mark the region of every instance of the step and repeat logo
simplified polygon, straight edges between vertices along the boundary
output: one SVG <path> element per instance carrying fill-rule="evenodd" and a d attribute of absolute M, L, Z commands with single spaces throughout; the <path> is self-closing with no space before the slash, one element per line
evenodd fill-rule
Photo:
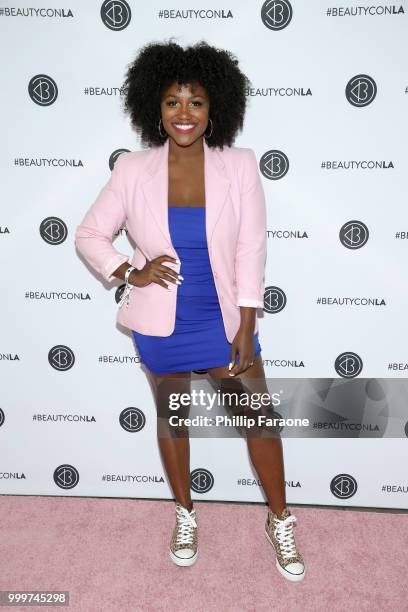
<path fill-rule="evenodd" d="M 353 220 L 349 221 L 342 226 L 339 233 L 339 237 L 341 244 L 347 248 L 352 249 L 356 249 L 360 248 L 366 244 L 368 240 L 369 236 L 369 231 L 367 227 L 362 221 Z"/>
<path fill-rule="evenodd" d="M 51 245 L 58 245 L 65 241 L 67 237 L 68 233 L 67 226 L 63 220 L 57 217 L 47 217 L 42 221 L 40 225 L 39 230 L 41 236 L 44 241 Z"/>
<path fill-rule="evenodd" d="M 214 477 L 212 473 L 208 470 L 203 468 L 198 468 L 193 470 L 190 474 L 190 487 L 194 492 L 202 494 L 206 493 L 213 487 L 214 483 Z"/>
<path fill-rule="evenodd" d="M 335 361 L 334 368 L 338 375 L 344 378 L 354 378 L 360 375 L 362 371 L 363 367 L 363 363 L 361 357 L 355 353 L 351 352 L 344 352 L 337 357 Z"/>
<path fill-rule="evenodd" d="M 58 88 L 54 79 L 48 75 L 42 74 L 38 74 L 31 78 L 28 85 L 28 91 L 30 99 L 35 103 L 41 106 L 48 106 L 54 103 L 58 96 Z"/>
<path fill-rule="evenodd" d="M 79 473 L 77 469 L 73 466 L 68 464 L 62 464 L 55 469 L 53 477 L 56 485 L 61 488 L 67 490 L 76 487 L 79 481 Z"/>
<path fill-rule="evenodd" d="M 142 430 L 146 423 L 146 419 L 145 415 L 142 410 L 135 407 L 128 407 L 121 411 L 119 418 L 119 422 L 121 427 L 126 431 L 130 433 L 136 433 Z"/>
<path fill-rule="evenodd" d="M 362 107 L 369 105 L 375 99 L 377 92 L 377 87 L 373 78 L 367 75 L 360 74 L 351 78 L 346 85 L 345 94 L 346 98 L 353 106 Z"/>
<path fill-rule="evenodd" d="M 263 23 L 268 29 L 276 31 L 286 28 L 289 24 L 292 18 L 293 12 L 291 4 L 286 0 L 266 0 L 262 6 L 261 11 L 261 18 Z"/>
<path fill-rule="evenodd" d="M 264 293 L 264 305 L 263 310 L 268 313 L 277 313 L 284 309 L 286 305 L 287 300 L 286 296 L 284 292 L 281 288 L 274 286 L 266 286 Z"/>
<path fill-rule="evenodd" d="M 48 360 L 50 365 L 55 369 L 59 371 L 66 371 L 72 368 L 75 362 L 75 357 L 73 352 L 68 346 L 62 345 L 56 345 L 49 350 L 48 356 Z"/>
<path fill-rule="evenodd" d="M 120 31 L 126 28 L 129 24 L 131 20 L 131 10 L 129 4 L 124 0 L 106 0 L 102 3 L 100 12 L 101 18 L 104 25 L 111 30 L 116 31 Z"/>
<path fill-rule="evenodd" d="M 277 180 L 283 178 L 287 173 L 289 169 L 289 158 L 281 151 L 273 149 L 264 153 L 261 158 L 259 164 L 259 169 L 264 177 L 270 180 Z"/>
<path fill-rule="evenodd" d="M 352 497 L 356 493 L 357 489 L 357 482 L 355 478 L 349 474 L 339 474 L 333 478 L 330 484 L 330 491 L 336 498 L 341 499 L 348 499 Z"/>
<path fill-rule="evenodd" d="M 109 158 L 109 167 L 111 171 L 112 171 L 117 160 L 121 154 L 126 152 L 130 152 L 130 149 L 121 148 L 112 152 Z"/>

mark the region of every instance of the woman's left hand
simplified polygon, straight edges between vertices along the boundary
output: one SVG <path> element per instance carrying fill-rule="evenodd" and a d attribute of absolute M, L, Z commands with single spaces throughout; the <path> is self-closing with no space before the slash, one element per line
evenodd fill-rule
<path fill-rule="evenodd" d="M 235 364 L 236 355 L 238 352 L 239 359 L 238 363 L 231 368 L 229 375 L 236 375 L 244 371 L 253 364 L 255 357 L 255 351 L 252 328 L 248 326 L 240 326 L 240 327 L 232 343 L 230 363 Z"/>

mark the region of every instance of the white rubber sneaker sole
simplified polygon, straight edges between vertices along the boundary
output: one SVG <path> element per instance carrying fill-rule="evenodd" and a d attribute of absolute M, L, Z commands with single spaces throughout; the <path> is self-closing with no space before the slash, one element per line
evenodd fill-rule
<path fill-rule="evenodd" d="M 304 570 L 301 574 L 293 574 L 287 571 L 284 568 L 283 569 L 279 563 L 278 559 L 276 559 L 276 566 L 281 575 L 287 579 L 293 582 L 298 582 L 304 579 L 306 571 L 306 567 Z M 264 532 L 267 539 L 273 548 L 276 555 L 276 550 L 273 542 L 270 537 L 268 533 L 265 528 Z"/>
<path fill-rule="evenodd" d="M 181 558 L 175 555 L 171 550 L 169 552 L 171 560 L 177 565 L 180 566 L 190 566 L 194 564 L 197 560 L 198 556 L 198 549 L 197 551 L 192 557 L 188 558 Z"/>

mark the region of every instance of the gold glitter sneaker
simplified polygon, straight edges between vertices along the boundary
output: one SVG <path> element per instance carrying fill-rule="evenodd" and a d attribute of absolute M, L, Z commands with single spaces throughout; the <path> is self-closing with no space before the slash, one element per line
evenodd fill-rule
<path fill-rule="evenodd" d="M 265 526 L 265 533 L 267 540 L 273 545 L 276 555 L 276 565 L 279 572 L 286 578 L 291 581 L 300 581 L 304 578 L 306 568 L 301 554 L 297 551 L 293 531 L 293 527 L 296 519 L 286 507 L 283 511 L 281 519 L 268 508 L 268 514 Z"/>
<path fill-rule="evenodd" d="M 196 562 L 198 554 L 198 538 L 197 533 L 198 529 L 196 519 L 196 512 L 194 507 L 190 512 L 184 507 L 180 503 L 176 502 L 176 525 L 173 532 L 170 544 L 170 556 L 173 562 L 180 566 L 190 566 Z"/>

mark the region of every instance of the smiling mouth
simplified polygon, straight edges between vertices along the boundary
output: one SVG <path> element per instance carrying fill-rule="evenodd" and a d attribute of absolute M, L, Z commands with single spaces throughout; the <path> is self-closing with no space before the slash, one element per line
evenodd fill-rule
<path fill-rule="evenodd" d="M 172 125 L 175 129 L 177 131 L 181 133 L 189 133 L 193 131 L 196 126 L 196 124 L 188 123 L 172 123 Z"/>

